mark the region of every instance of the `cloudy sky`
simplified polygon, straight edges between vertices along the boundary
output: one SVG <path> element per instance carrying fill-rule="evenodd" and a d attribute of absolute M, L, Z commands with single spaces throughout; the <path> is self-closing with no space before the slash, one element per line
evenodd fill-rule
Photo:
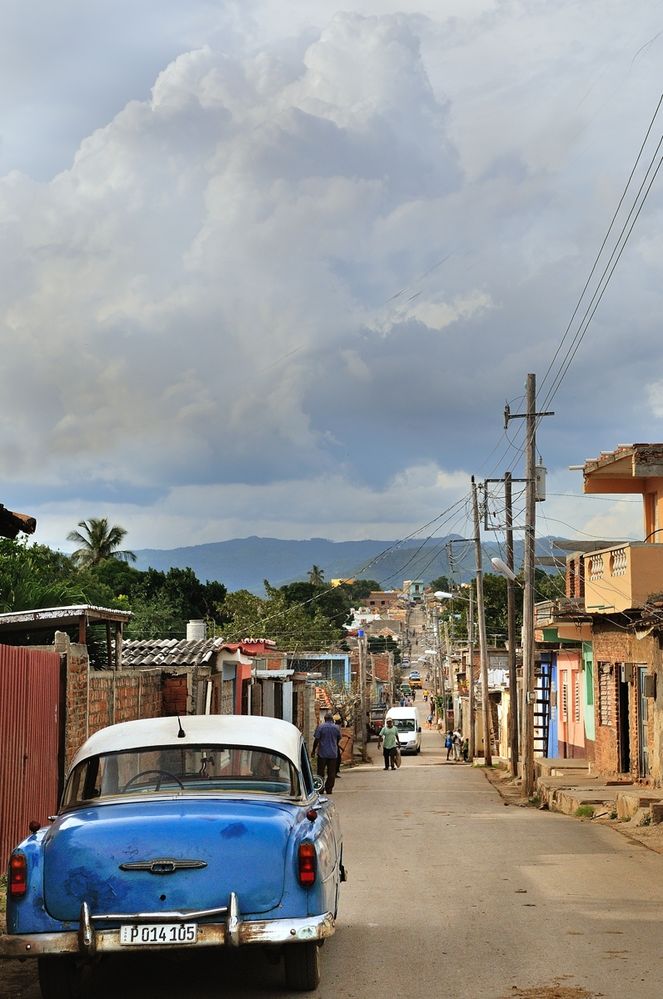
<path fill-rule="evenodd" d="M 468 492 L 470 476 L 522 475 L 522 429 L 515 420 L 503 435 L 503 404 L 522 412 L 526 372 L 537 372 L 544 404 L 662 134 L 663 111 L 658 115 L 601 266 L 545 381 L 660 99 L 663 58 L 663 2 L 650 0 L 347 0 L 149 0 L 5 0 L 0 45 L 0 399 L 0 503 L 38 517 L 36 540 L 69 551 L 66 535 L 79 520 L 103 515 L 128 529 L 128 546 L 168 548 L 250 535 L 290 538 L 396 538 L 415 531 Z M 556 412 L 540 426 L 539 447 L 548 471 L 548 501 L 539 505 L 540 533 L 609 537 L 643 536 L 638 502 L 578 498 L 581 476 L 567 467 L 625 442 L 663 440 L 663 170 L 656 180 L 590 326 L 548 407 Z M 464 508 L 430 530 L 467 530 Z"/>

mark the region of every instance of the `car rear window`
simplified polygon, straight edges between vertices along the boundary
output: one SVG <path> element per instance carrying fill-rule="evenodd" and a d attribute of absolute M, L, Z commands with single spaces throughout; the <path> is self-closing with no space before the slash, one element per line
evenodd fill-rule
<path fill-rule="evenodd" d="M 286 757 L 258 748 L 228 745 L 189 745 L 177 746 L 144 747 L 91 757 L 78 764 L 68 778 L 62 807 L 70 808 L 120 796 L 134 796 L 181 793 L 209 794 L 220 793 L 265 794 L 291 797 L 299 795 L 299 781 L 296 769 Z"/>

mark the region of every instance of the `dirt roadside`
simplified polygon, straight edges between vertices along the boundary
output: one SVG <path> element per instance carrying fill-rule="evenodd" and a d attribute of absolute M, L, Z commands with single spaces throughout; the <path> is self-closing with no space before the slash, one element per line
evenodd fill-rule
<path fill-rule="evenodd" d="M 635 825 L 631 821 L 625 822 L 603 814 L 595 817 L 582 817 L 568 816 L 576 821 L 591 822 L 609 826 L 627 838 L 659 854 L 663 854 L 663 824 L 653 824 Z M 514 781 L 509 771 L 498 767 L 483 769 L 487 780 L 493 785 L 503 800 L 505 805 L 533 808 L 539 807 L 537 801 L 531 802 L 523 798 L 519 782 Z"/>

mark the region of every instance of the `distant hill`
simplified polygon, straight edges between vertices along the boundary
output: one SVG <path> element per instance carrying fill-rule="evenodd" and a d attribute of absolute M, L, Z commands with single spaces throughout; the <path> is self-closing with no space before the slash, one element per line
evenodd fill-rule
<path fill-rule="evenodd" d="M 474 573 L 474 546 L 470 543 L 456 543 L 449 547 L 449 540 L 460 541 L 456 535 L 424 542 L 413 540 L 402 542 L 385 540 L 335 541 L 319 538 L 304 540 L 288 540 L 254 537 L 165 550 L 155 549 L 137 550 L 135 567 L 143 571 L 151 567 L 161 571 L 190 567 L 202 581 L 220 581 L 231 591 L 243 588 L 262 595 L 264 578 L 276 586 L 306 578 L 308 570 L 315 564 L 324 570 L 326 581 L 335 578 L 368 578 L 378 580 L 384 589 L 400 587 L 405 579 L 421 579 L 426 583 L 442 575 L 450 577 L 457 582 L 468 581 Z M 485 556 L 484 571 L 491 571 L 489 557 L 493 555 L 504 556 L 503 552 L 495 542 L 485 541 L 482 546 Z M 515 565 L 521 565 L 522 543 L 516 542 Z M 544 549 L 546 539 L 538 539 Z M 449 550 L 454 564 L 449 566 Z"/>

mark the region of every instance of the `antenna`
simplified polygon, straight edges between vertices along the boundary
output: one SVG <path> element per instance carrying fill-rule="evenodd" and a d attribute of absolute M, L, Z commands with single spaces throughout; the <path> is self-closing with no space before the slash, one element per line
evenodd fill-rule
<path fill-rule="evenodd" d="M 179 730 L 177 736 L 179 738 L 184 738 L 186 737 L 186 733 L 183 729 L 179 714 L 178 713 L 177 717 L 179 728 Z"/>

